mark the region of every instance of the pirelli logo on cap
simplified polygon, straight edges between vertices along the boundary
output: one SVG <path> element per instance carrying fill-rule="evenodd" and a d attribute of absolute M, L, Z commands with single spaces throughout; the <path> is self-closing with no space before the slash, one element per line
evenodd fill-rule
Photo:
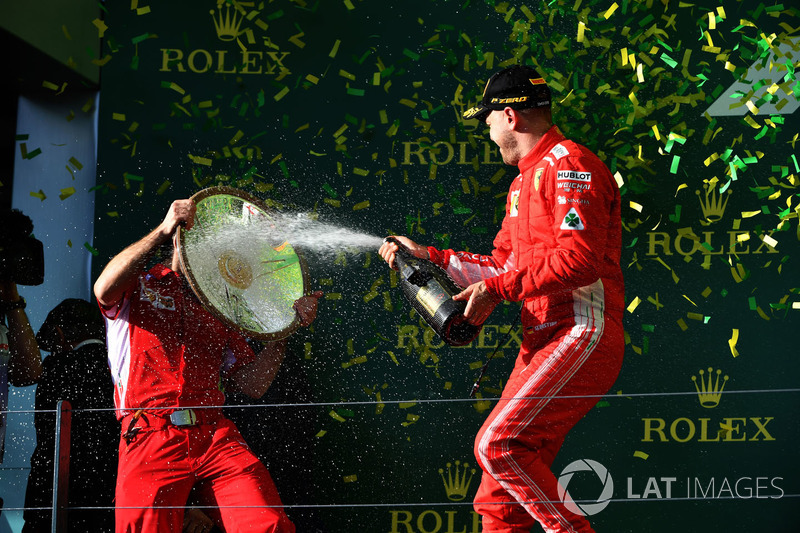
<path fill-rule="evenodd" d="M 534 85 L 541 85 L 546 84 L 545 80 L 542 78 L 533 78 L 528 80 Z"/>
<path fill-rule="evenodd" d="M 557 181 L 575 181 L 580 182 L 587 183 L 591 182 L 591 172 L 584 172 L 572 170 L 563 170 L 557 172 Z"/>

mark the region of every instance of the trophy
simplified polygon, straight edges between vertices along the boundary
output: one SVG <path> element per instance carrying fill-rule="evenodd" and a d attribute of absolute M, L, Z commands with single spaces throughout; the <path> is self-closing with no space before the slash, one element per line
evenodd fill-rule
<path fill-rule="evenodd" d="M 269 210 L 255 197 L 243 191 L 228 187 L 212 187 L 200 191 L 191 197 L 196 205 L 195 222 L 190 231 L 181 227 L 178 246 L 181 264 L 189 285 L 205 308 L 228 326 L 241 330 L 246 337 L 269 341 L 287 337 L 299 327 L 299 319 L 293 307 L 294 302 L 305 294 L 307 282 L 307 266 L 300 252 L 280 237 L 281 233 L 271 218 Z"/>

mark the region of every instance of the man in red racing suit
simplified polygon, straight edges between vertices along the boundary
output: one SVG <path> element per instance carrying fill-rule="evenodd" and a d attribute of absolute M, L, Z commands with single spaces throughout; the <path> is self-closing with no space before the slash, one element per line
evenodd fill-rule
<path fill-rule="evenodd" d="M 294 533 L 295 528 L 282 508 L 282 503 L 268 471 L 249 448 L 234 424 L 223 415 L 224 393 L 220 387 L 223 383 L 253 397 L 261 397 L 272 383 L 285 354 L 285 340 L 267 342 L 260 354 L 255 354 L 241 334 L 227 326 L 204 308 L 185 282 L 176 246 L 170 268 L 160 264 L 144 270 L 154 250 L 178 235 L 179 225 L 191 230 L 197 208 L 191 199 L 174 201 L 160 226 L 113 258 L 95 282 L 94 291 L 106 320 L 109 362 L 115 386 L 115 401 L 123 432 L 119 448 L 115 519 L 117 533 L 182 532 L 184 523 L 184 509 L 192 489 L 214 522 L 229 533 Z M 301 325 L 309 325 L 315 318 L 320 291 L 298 299 L 294 305 Z"/>
<path fill-rule="evenodd" d="M 470 323 L 481 324 L 500 300 L 522 301 L 523 342 L 518 357 L 500 399 L 476 437 L 475 453 L 484 474 L 473 505 L 482 516 L 483 532 L 528 533 L 537 520 L 546 532 L 593 532 L 581 510 L 569 499 L 562 503 L 551 465 L 568 432 L 614 384 L 621 366 L 624 344 L 622 321 L 624 305 L 623 278 L 620 266 L 621 233 L 620 194 L 609 169 L 590 150 L 565 138 L 550 119 L 549 89 L 533 68 L 513 66 L 490 78 L 481 104 L 464 115 L 485 120 L 505 162 L 519 166 L 520 173 L 509 187 L 505 216 L 490 256 L 420 246 L 405 237 L 397 238 L 418 256 L 430 258 L 466 289 L 453 299 L 468 301 L 465 315 Z M 396 245 L 388 242 L 381 247 L 381 255 L 393 266 Z"/>

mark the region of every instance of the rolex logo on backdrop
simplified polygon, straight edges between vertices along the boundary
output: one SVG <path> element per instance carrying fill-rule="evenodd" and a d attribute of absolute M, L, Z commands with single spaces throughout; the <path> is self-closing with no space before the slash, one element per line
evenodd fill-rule
<path fill-rule="evenodd" d="M 695 191 L 699 199 L 703 215 L 705 220 L 701 220 L 701 224 L 708 224 L 719 221 L 723 218 L 729 197 L 732 192 L 729 188 L 724 194 L 719 194 L 717 190 L 716 184 L 705 183 L 704 186 L 705 193 L 704 198 L 699 190 Z"/>
<path fill-rule="evenodd" d="M 712 256 L 717 256 L 757 254 L 776 254 L 778 242 L 773 236 L 774 230 L 759 234 L 739 227 L 741 220 L 734 217 L 725 217 L 732 191 L 719 186 L 718 178 L 704 180 L 703 191 L 695 190 L 702 216 L 697 218 L 702 229 L 695 231 L 688 221 L 684 224 L 686 213 L 682 212 L 682 204 L 677 205 L 673 214 L 669 215 L 669 219 L 678 227 L 674 232 L 658 231 L 647 231 L 647 256 L 682 256 L 688 260 L 694 259 L 695 254 L 702 258 L 702 268 L 710 269 Z M 730 220 L 730 229 L 721 228 L 724 220 Z"/>
<path fill-rule="evenodd" d="M 730 454 L 735 453 L 756 458 L 760 454 L 771 454 L 776 442 L 781 440 L 781 421 L 772 416 L 765 416 L 763 403 L 757 404 L 746 400 L 747 396 L 731 396 L 731 387 L 736 381 L 725 369 L 707 366 L 678 378 L 678 382 L 695 390 L 682 401 L 669 398 L 662 402 L 664 413 L 640 419 L 641 427 L 637 455 L 643 458 L 657 454 L 663 457 L 670 454 L 681 458 L 680 463 L 671 469 L 663 464 L 649 472 L 647 467 L 626 479 L 626 500 L 653 499 L 676 499 L 689 500 L 780 499 L 786 494 L 784 486 L 786 480 L 781 473 L 754 460 L 747 464 L 730 465 Z M 686 457 L 697 458 L 693 467 Z"/>
<path fill-rule="evenodd" d="M 211 9 L 210 13 L 214 21 L 218 38 L 223 41 L 234 41 L 240 34 L 240 27 L 245 14 L 240 11 L 238 6 L 230 4 L 224 4 L 226 6 L 218 5 L 216 11 Z"/>
<path fill-rule="evenodd" d="M 430 141 L 402 141 L 402 165 L 434 165 L 441 166 L 453 164 L 458 165 L 502 165 L 502 160 L 498 148 L 488 137 L 484 140 L 462 141 L 454 142 L 442 140 Z"/>
<path fill-rule="evenodd" d="M 722 374 L 721 370 L 717 369 L 716 374 L 716 380 L 714 377 L 713 368 L 709 367 L 707 379 L 704 379 L 705 370 L 699 370 L 700 377 L 694 376 L 691 378 L 695 385 L 700 405 L 706 408 L 714 408 L 719 404 L 725 384 L 729 378 L 726 374 L 720 384 L 720 378 Z"/>
<path fill-rule="evenodd" d="M 465 504 L 450 508 L 432 504 L 427 510 L 424 505 L 408 509 L 389 509 L 389 533 L 479 533 L 481 529 L 480 516 L 472 510 L 471 505 Z M 452 462 L 447 462 L 445 466 L 434 471 L 439 477 L 438 483 L 433 475 L 424 475 L 424 485 L 420 479 L 422 492 L 429 493 L 426 500 L 436 504 L 442 503 L 445 497 L 452 502 L 469 502 L 468 497 L 476 471 L 469 463 L 457 460 Z"/>
<path fill-rule="evenodd" d="M 497 145 L 486 136 L 470 135 L 470 140 L 457 141 L 452 133 L 449 139 L 421 139 L 417 141 L 408 141 L 402 142 L 401 165 L 408 165 L 441 166 L 450 165 L 499 165 L 503 163 Z M 463 118 L 463 113 L 479 102 L 465 102 L 462 98 L 459 89 L 454 99 L 450 103 L 454 113 L 455 122 L 468 133 L 480 132 L 486 126 L 476 120 Z M 448 127 L 452 125 L 454 121 L 447 119 Z"/>
<path fill-rule="evenodd" d="M 269 25 L 266 21 L 268 13 L 260 11 L 250 2 L 243 2 L 219 0 L 215 2 L 190 4 L 187 10 L 191 13 L 181 20 L 185 20 L 187 39 L 173 41 L 179 46 L 160 48 L 159 72 L 198 74 L 233 74 L 270 76 L 279 80 L 291 72 L 285 63 L 291 52 L 284 52 L 279 44 L 275 43 L 268 33 Z M 190 49 L 185 46 L 185 42 L 204 43 L 202 46 Z M 169 34 L 179 36 L 184 32 L 176 31 Z M 213 9 L 208 9 L 209 3 Z"/>
<path fill-rule="evenodd" d="M 678 445 L 688 443 L 713 443 L 717 444 L 734 443 L 768 443 L 776 440 L 775 420 L 773 416 L 751 416 L 753 413 L 738 413 L 720 406 L 724 401 L 725 390 L 730 377 L 720 369 L 708 367 L 692 375 L 690 379 L 696 391 L 696 399 L 702 409 L 713 410 L 712 413 L 692 411 L 680 412 L 675 416 L 641 417 L 642 430 L 640 442 L 646 443 Z"/>
<path fill-rule="evenodd" d="M 446 469 L 439 468 L 439 474 L 441 475 L 445 490 L 448 499 L 452 501 L 460 501 L 465 498 L 476 470 L 473 468 L 470 469 L 469 464 L 465 463 L 462 466 L 460 461 L 455 461 L 455 467 L 450 463 L 446 463 Z"/>

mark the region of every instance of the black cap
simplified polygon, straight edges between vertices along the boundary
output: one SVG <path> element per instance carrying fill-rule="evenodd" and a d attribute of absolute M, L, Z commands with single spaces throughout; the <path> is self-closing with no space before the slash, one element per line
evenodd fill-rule
<path fill-rule="evenodd" d="M 551 105 L 551 92 L 545 81 L 533 67 L 516 65 L 498 72 L 489 79 L 485 88 L 481 102 L 476 106 L 464 112 L 463 118 L 484 121 L 492 110 L 501 110 L 507 107 L 514 109 L 539 108 Z"/>
<path fill-rule="evenodd" d="M 50 312 L 36 335 L 36 340 L 41 350 L 52 352 L 58 350 L 60 339 L 56 326 L 60 327 L 69 343 L 89 339 L 103 339 L 105 335 L 105 323 L 98 307 L 83 299 L 68 298 L 62 301 Z"/>

